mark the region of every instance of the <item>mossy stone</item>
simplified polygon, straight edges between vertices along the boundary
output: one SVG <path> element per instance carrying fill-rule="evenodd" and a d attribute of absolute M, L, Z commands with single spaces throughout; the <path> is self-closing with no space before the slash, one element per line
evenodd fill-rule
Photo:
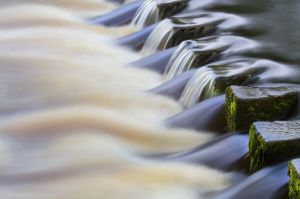
<path fill-rule="evenodd" d="M 198 51 L 194 49 L 190 50 L 193 52 L 193 59 L 192 59 L 190 64 L 191 66 L 191 68 L 197 68 L 201 65 L 208 63 L 217 57 L 220 52 L 216 50 Z"/>
<path fill-rule="evenodd" d="M 219 95 L 224 94 L 227 88 L 232 85 L 242 85 L 246 83 L 251 77 L 251 75 L 247 74 L 237 74 L 233 75 L 229 75 L 231 76 L 225 75 L 218 75 L 215 77 L 214 84 L 214 96 L 218 96 Z"/>
<path fill-rule="evenodd" d="M 189 1 L 187 0 L 172 0 L 174 1 L 162 2 L 158 3 L 157 6 L 158 11 L 160 19 L 164 19 L 173 15 L 181 11 L 185 8 L 187 7 Z"/>
<path fill-rule="evenodd" d="M 166 48 L 170 48 L 178 45 L 182 42 L 186 40 L 194 39 L 198 39 L 199 37 L 203 37 L 208 35 L 214 32 L 216 29 L 219 22 L 212 22 L 205 24 L 188 24 L 184 22 L 177 18 L 171 18 L 173 25 L 172 31 L 174 32 L 171 40 L 170 38 L 166 44 Z"/>
<path fill-rule="evenodd" d="M 300 120 L 295 121 L 287 121 L 265 122 L 256 122 L 251 126 L 249 134 L 249 147 L 250 169 L 251 174 L 267 165 L 278 163 L 282 161 L 288 160 L 297 156 L 300 155 Z"/>
<path fill-rule="evenodd" d="M 249 130 L 250 125 L 254 122 L 259 121 L 271 121 L 283 119 L 287 117 L 292 111 L 296 105 L 297 101 L 297 92 L 290 88 L 264 88 L 260 87 L 238 86 L 231 86 L 226 89 L 226 97 L 225 114 L 227 125 L 227 130 L 231 132 L 232 131 L 240 131 Z"/>
<path fill-rule="evenodd" d="M 289 184 L 288 186 L 289 188 L 289 199 L 299 199 L 300 197 L 300 159 L 297 159 L 290 161 L 288 165 Z"/>

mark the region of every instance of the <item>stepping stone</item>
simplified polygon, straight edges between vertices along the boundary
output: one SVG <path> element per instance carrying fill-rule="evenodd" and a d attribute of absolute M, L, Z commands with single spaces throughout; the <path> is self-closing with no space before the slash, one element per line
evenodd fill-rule
<path fill-rule="evenodd" d="M 141 6 L 137 12 L 133 21 L 133 23 L 138 25 L 142 27 L 145 27 L 155 23 L 161 20 L 172 16 L 181 11 L 185 8 L 187 7 L 189 1 L 187 0 L 153 0 L 149 1 L 144 1 L 144 2 Z"/>
<path fill-rule="evenodd" d="M 209 44 L 214 45 L 216 42 L 212 39 L 209 40 L 188 40 L 181 43 L 177 50 L 176 54 L 172 55 L 177 57 L 180 58 L 185 58 L 179 55 L 185 54 L 185 56 L 187 56 L 191 54 L 190 61 L 192 62 L 188 63 L 191 67 L 197 67 L 201 64 L 204 64 L 218 56 L 221 52 L 225 50 L 225 46 L 214 46 L 209 48 Z"/>
<path fill-rule="evenodd" d="M 171 79 L 191 69 L 192 68 L 197 68 L 215 59 L 220 54 L 223 49 L 219 48 L 208 49 L 204 49 L 206 46 L 194 40 L 188 40 L 181 43 L 173 54 L 164 71 L 166 79 Z"/>
<path fill-rule="evenodd" d="M 189 0 L 167 0 L 169 1 L 163 0 L 156 0 L 157 2 L 157 7 L 160 19 L 163 19 L 171 16 L 181 11 L 185 8 L 187 7 Z"/>
<path fill-rule="evenodd" d="M 289 179 L 289 199 L 299 199 L 300 197 L 300 159 L 297 159 L 290 161 L 288 167 L 288 174 L 290 178 Z"/>
<path fill-rule="evenodd" d="M 294 89 L 290 88 L 264 88 L 260 87 L 238 86 L 231 86 L 226 89 L 226 100 L 225 113 L 227 125 L 227 129 L 229 132 L 234 131 L 243 131 L 248 130 L 250 126 L 253 122 L 260 121 L 273 121 L 283 119 L 287 117 L 291 113 L 295 107 L 297 102 L 297 93 Z"/>
<path fill-rule="evenodd" d="M 231 74 L 227 74 L 223 71 L 226 71 L 226 68 L 230 68 L 229 69 L 231 68 L 227 66 L 213 66 L 215 67 L 211 67 L 214 71 L 216 75 L 214 82 L 214 96 L 218 96 L 219 95 L 224 94 L 227 88 L 232 85 L 242 85 L 248 82 L 254 75 L 254 74 L 250 72 L 246 72 Z"/>
<path fill-rule="evenodd" d="M 182 42 L 186 40 L 193 39 L 195 39 L 206 36 L 213 33 L 217 28 L 217 25 L 221 22 L 217 21 L 210 22 L 204 23 L 194 23 L 180 19 L 181 18 L 171 18 L 174 25 L 173 24 L 172 33 L 173 31 L 172 39 L 170 39 L 166 46 L 166 48 L 177 46 Z"/>
<path fill-rule="evenodd" d="M 211 14 L 210 15 L 206 14 L 199 14 L 197 15 L 183 16 L 177 17 L 171 17 L 160 22 L 152 32 L 146 41 L 143 48 L 142 53 L 148 55 L 153 54 L 158 51 L 159 51 L 173 47 L 178 46 L 181 42 L 192 39 L 197 39 L 211 34 L 217 30 L 219 24 L 225 21 L 219 16 L 215 16 Z"/>
<path fill-rule="evenodd" d="M 295 121 L 287 121 L 265 122 L 255 122 L 251 127 L 249 134 L 249 147 L 250 169 L 251 174 L 267 165 L 278 163 L 295 157 L 300 155 L 300 119 Z"/>

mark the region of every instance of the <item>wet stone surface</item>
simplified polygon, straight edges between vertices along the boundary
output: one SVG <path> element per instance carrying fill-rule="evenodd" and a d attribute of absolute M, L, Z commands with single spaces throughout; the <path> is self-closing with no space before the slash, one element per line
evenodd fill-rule
<path fill-rule="evenodd" d="M 193 25 L 195 24 L 189 25 L 186 24 L 184 25 L 181 24 L 177 22 L 179 21 L 173 21 L 174 25 L 173 26 L 173 30 L 174 34 L 173 34 L 172 38 L 167 45 L 167 48 L 173 47 L 178 45 L 182 42 L 189 39 L 196 39 L 200 37 L 203 37 L 208 35 L 216 30 L 216 24 L 210 23 L 212 24 L 207 24 Z"/>
<path fill-rule="evenodd" d="M 181 11 L 185 8 L 187 7 L 189 0 L 170 0 L 167 1 L 163 0 L 157 0 L 157 6 L 160 18 L 163 19 L 167 17 L 169 17 Z"/>
<path fill-rule="evenodd" d="M 250 126 L 253 122 L 260 121 L 269 121 L 280 120 L 285 118 L 292 112 L 295 107 L 297 103 L 297 92 L 290 88 L 263 88 L 244 86 L 231 86 L 226 89 L 226 111 L 227 131 L 233 131 L 248 130 Z"/>
<path fill-rule="evenodd" d="M 300 138 L 300 121 L 278 121 L 274 122 L 257 122 L 255 125 L 256 129 L 260 132 L 260 134 L 266 142 L 276 141 L 280 140 L 281 141 L 285 141 L 292 140 Z"/>
<path fill-rule="evenodd" d="M 188 0 L 153 0 L 149 1 L 144 1 L 144 2 L 137 12 L 133 20 L 133 24 L 134 24 L 141 28 L 148 26 L 168 17 L 170 17 L 181 11 L 185 8 L 186 8 L 188 4 Z"/>
<path fill-rule="evenodd" d="M 242 74 L 228 75 L 218 75 L 215 77 L 214 88 L 214 96 L 217 96 L 223 94 L 229 86 L 234 85 L 242 85 L 248 81 L 251 77 L 251 75 L 250 74 L 246 74 L 240 73 Z"/>
<path fill-rule="evenodd" d="M 255 122 L 251 127 L 250 132 L 249 145 L 250 167 L 250 172 L 254 172 L 262 168 L 267 165 L 278 163 L 300 155 L 300 120 L 295 121 L 287 121 L 265 122 Z"/>

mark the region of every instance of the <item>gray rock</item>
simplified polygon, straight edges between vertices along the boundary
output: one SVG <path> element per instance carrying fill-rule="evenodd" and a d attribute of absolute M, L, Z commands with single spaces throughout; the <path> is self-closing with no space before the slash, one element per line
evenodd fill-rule
<path fill-rule="evenodd" d="M 250 172 L 254 172 L 262 168 L 267 165 L 278 163 L 285 160 L 288 160 L 296 156 L 300 155 L 300 120 L 295 121 L 287 121 L 265 122 L 255 122 L 251 127 L 249 134 L 249 148 L 250 168 Z"/>
<path fill-rule="evenodd" d="M 290 88 L 267 88 L 243 86 L 231 86 L 226 89 L 226 99 L 225 114 L 227 123 L 227 127 L 228 131 L 233 131 L 248 130 L 250 126 L 253 122 L 260 121 L 271 121 L 283 119 L 287 117 L 292 111 L 295 107 L 297 103 L 297 92 Z"/>
<path fill-rule="evenodd" d="M 160 1 L 162 0 L 158 1 L 157 7 L 160 18 L 161 19 L 163 19 L 171 16 L 181 11 L 185 8 L 187 7 L 189 0 L 180 0 L 164 1 Z"/>

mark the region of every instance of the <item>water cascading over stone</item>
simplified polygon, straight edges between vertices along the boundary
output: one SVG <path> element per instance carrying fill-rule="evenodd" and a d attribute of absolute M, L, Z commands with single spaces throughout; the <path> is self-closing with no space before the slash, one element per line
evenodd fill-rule
<path fill-rule="evenodd" d="M 167 80 L 171 79 L 194 67 L 198 67 L 202 64 L 208 63 L 208 62 L 212 60 L 224 49 L 223 46 L 216 46 L 212 45 L 212 48 L 208 47 L 214 42 L 210 39 L 208 40 L 188 40 L 181 43 L 169 61 L 165 71 L 164 70 L 164 75 L 166 79 Z"/>
<path fill-rule="evenodd" d="M 180 102 L 186 107 L 191 107 L 193 106 L 200 100 L 206 99 L 212 96 L 213 96 L 213 92 L 214 88 L 213 87 L 214 83 L 215 75 L 211 69 L 207 67 L 201 67 L 191 79 L 186 86 L 184 90 L 180 99 Z"/>
<path fill-rule="evenodd" d="M 248 39 L 242 37 L 227 35 L 223 36 L 210 36 L 195 40 L 188 40 L 181 43 L 169 61 L 164 72 L 164 75 L 167 80 L 171 79 L 194 67 L 199 67 L 210 62 L 220 58 L 221 57 L 226 60 L 226 57 L 241 54 L 247 52 L 252 49 L 258 44 Z"/>
<path fill-rule="evenodd" d="M 229 62 L 225 64 L 221 61 L 200 67 L 194 75 L 188 82 L 183 91 L 180 98 L 181 103 L 186 107 L 192 107 L 200 101 L 202 101 L 211 97 L 220 95 L 224 93 L 227 87 L 234 85 L 245 85 L 255 77 L 256 73 L 249 69 L 247 62 Z"/>
<path fill-rule="evenodd" d="M 188 0 L 146 0 L 138 10 L 135 15 L 135 16 L 132 21 L 132 24 L 141 29 L 142 28 L 155 23 L 163 19 L 171 16 L 179 12 L 185 8 L 188 4 Z"/>
<path fill-rule="evenodd" d="M 169 18 L 171 19 L 166 19 L 159 23 L 155 29 L 150 35 L 146 41 L 144 45 L 142 50 L 142 54 L 149 55 L 159 51 L 179 45 L 182 42 L 186 40 L 200 38 L 208 35 L 216 30 L 217 24 L 220 22 L 216 19 L 210 19 L 206 21 L 196 22 L 189 22 L 190 19 L 178 18 Z M 205 16 L 199 16 L 200 18 Z"/>

